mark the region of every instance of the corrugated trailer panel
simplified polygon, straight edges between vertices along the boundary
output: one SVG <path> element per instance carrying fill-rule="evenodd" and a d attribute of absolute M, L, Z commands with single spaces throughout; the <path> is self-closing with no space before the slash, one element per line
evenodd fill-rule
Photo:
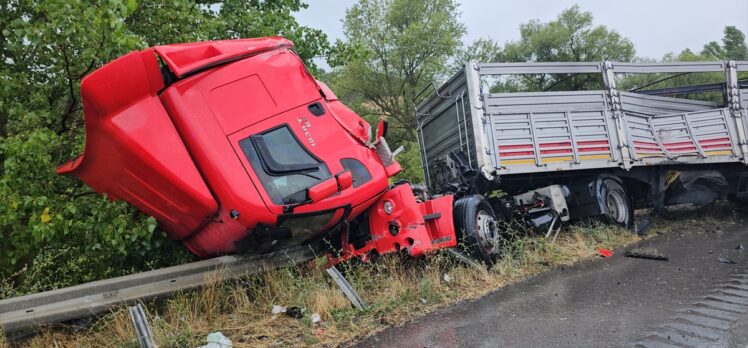
<path fill-rule="evenodd" d="M 612 127 L 607 113 L 608 105 L 603 91 L 575 91 L 568 92 L 506 93 L 487 94 L 483 96 L 485 113 L 491 125 L 489 137 L 494 139 L 492 153 L 495 167 L 503 174 L 531 171 L 549 171 L 573 168 L 575 166 L 585 166 L 604 167 L 617 166 L 618 157 L 614 148 L 616 133 L 610 131 Z"/>
<path fill-rule="evenodd" d="M 442 159 L 454 150 L 462 150 L 472 166 L 490 180 L 492 176 L 607 168 L 629 168 L 641 165 L 745 162 L 744 152 L 748 152 L 748 124 L 745 116 L 748 112 L 748 91 L 740 91 L 735 72 L 748 70 L 748 62 L 622 63 L 611 62 L 595 63 L 477 63 L 471 62 L 429 98 L 418 106 L 419 136 L 423 163 L 428 185 L 432 180 L 429 170 L 445 163 Z M 720 108 L 712 102 L 672 97 L 637 93 L 617 90 L 614 73 L 668 73 L 725 71 L 727 80 L 723 89 L 727 94 L 728 105 Z M 489 84 L 481 85 L 480 80 L 490 75 L 603 73 L 604 90 L 549 92 L 487 93 Z"/>

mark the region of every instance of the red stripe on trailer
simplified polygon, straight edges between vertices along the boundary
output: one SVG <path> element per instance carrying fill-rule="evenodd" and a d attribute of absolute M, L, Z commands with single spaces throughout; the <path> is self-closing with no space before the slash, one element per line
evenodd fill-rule
<path fill-rule="evenodd" d="M 570 149 L 556 149 L 554 150 L 541 150 L 540 153 L 543 154 L 570 154 L 572 153 Z"/>
<path fill-rule="evenodd" d="M 710 145 L 702 145 L 701 147 L 704 149 L 729 149 L 731 148 L 730 144 L 712 144 Z"/>
<path fill-rule="evenodd" d="M 580 148 L 577 150 L 581 153 L 582 152 L 595 152 L 602 151 L 609 152 L 611 148 L 607 147 L 588 147 L 586 148 Z"/>
<path fill-rule="evenodd" d="M 519 152 L 499 152 L 499 156 L 503 157 L 507 157 L 526 156 L 530 156 L 534 154 L 534 152 L 532 151 L 523 151 Z"/>
<path fill-rule="evenodd" d="M 700 145 L 701 144 L 716 143 L 718 142 L 723 143 L 729 143 L 731 139 L 727 138 L 724 137 L 722 138 L 707 139 L 699 140 Z"/>
<path fill-rule="evenodd" d="M 540 148 L 549 147 L 571 147 L 571 143 L 569 142 L 556 142 L 552 143 L 543 143 L 539 145 Z"/>
<path fill-rule="evenodd" d="M 528 148 L 532 149 L 534 145 L 530 144 L 517 144 L 515 145 L 499 145 L 498 148 L 500 150 L 522 149 L 526 149 Z"/>

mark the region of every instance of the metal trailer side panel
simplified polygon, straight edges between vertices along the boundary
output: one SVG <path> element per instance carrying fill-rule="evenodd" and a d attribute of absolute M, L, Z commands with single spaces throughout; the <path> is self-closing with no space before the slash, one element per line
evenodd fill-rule
<path fill-rule="evenodd" d="M 455 149 L 462 149 L 474 167 L 490 180 L 495 175 L 506 175 L 620 167 L 624 169 L 645 165 L 724 163 L 745 161 L 745 155 L 748 151 L 748 123 L 745 116 L 748 112 L 748 91 L 741 91 L 736 83 L 736 71 L 748 70 L 748 62 L 625 63 L 607 62 L 600 63 L 470 63 L 441 88 L 439 93 L 451 92 L 448 98 L 440 99 L 435 96 L 419 107 L 419 139 L 423 148 L 422 159 L 428 168 L 436 157 L 445 155 Z M 719 108 L 711 102 L 618 91 L 615 81 L 615 73 L 720 72 L 727 73 L 728 107 Z M 483 93 L 480 79 L 485 76 L 537 73 L 554 74 L 584 73 L 603 74 L 605 90 L 550 92 Z M 461 97 L 465 99 L 464 107 L 456 101 Z"/>
<path fill-rule="evenodd" d="M 434 179 L 433 173 L 436 160 L 444 158 L 453 150 L 461 150 L 468 158 L 470 165 L 477 163 L 475 141 L 473 133 L 473 121 L 470 112 L 470 100 L 467 89 L 467 78 L 464 69 L 456 74 L 428 99 L 418 105 L 417 110 L 417 133 L 423 170 L 427 185 L 431 186 Z"/>
<path fill-rule="evenodd" d="M 487 118 L 491 120 L 491 127 L 489 133 L 495 146 L 497 167 L 500 174 L 510 174 L 564 170 L 614 167 L 618 166 L 619 156 L 616 150 L 618 143 L 617 134 L 613 132 L 605 94 L 601 91 L 572 91 L 567 92 L 492 93 L 483 95 Z"/>

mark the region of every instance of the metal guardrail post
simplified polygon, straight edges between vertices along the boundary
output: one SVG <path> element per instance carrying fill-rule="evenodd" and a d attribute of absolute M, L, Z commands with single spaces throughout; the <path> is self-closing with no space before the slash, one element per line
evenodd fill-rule
<path fill-rule="evenodd" d="M 326 270 L 328 274 L 335 282 L 341 290 L 356 308 L 361 309 L 366 309 L 367 307 L 356 291 L 339 271 L 336 267 L 332 266 Z"/>
<path fill-rule="evenodd" d="M 153 348 L 157 347 L 154 341 L 152 331 L 147 319 L 145 312 L 142 306 L 139 302 L 136 306 L 128 306 L 128 311 L 134 326 L 138 342 L 141 348 Z"/>

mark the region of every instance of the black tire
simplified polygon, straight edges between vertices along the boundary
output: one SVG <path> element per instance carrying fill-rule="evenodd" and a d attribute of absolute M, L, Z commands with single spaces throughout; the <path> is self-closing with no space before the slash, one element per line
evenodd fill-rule
<path fill-rule="evenodd" d="M 602 180 L 600 188 L 600 194 L 599 198 L 602 211 L 602 217 L 604 222 L 619 225 L 630 229 L 633 224 L 633 207 L 630 199 L 624 187 L 617 181 L 611 178 L 607 178 Z"/>
<path fill-rule="evenodd" d="M 456 235 L 468 252 L 475 258 L 488 264 L 494 263 L 500 256 L 500 237 L 499 225 L 494 212 L 491 206 L 486 199 L 479 195 L 472 195 L 461 198 L 455 202 L 454 219 Z"/>

